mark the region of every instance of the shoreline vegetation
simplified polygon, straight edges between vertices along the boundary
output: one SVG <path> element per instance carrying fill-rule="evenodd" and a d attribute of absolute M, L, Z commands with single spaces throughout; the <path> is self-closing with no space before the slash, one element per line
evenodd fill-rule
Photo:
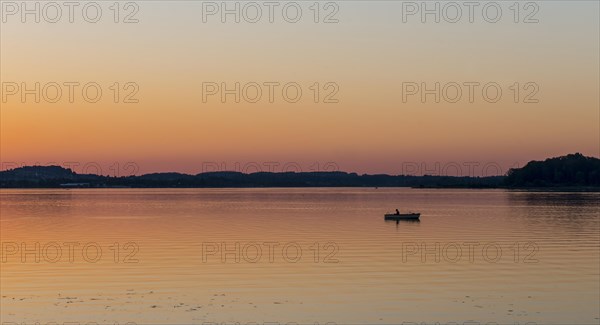
<path fill-rule="evenodd" d="M 425 175 L 421 176 L 377 174 L 373 175 L 342 172 L 261 172 L 246 174 L 239 172 L 210 172 L 193 175 L 178 173 L 154 173 L 137 176 L 114 177 L 90 174 L 77 174 L 70 169 L 57 166 L 26 166 L 0 172 L 0 188 L 252 188 L 287 187 L 393 187 L 438 188 L 493 189 L 507 189 L 549 191 L 600 191 L 600 159 L 575 153 L 542 161 L 531 161 L 521 168 L 511 169 L 505 176 L 474 177 L 462 176 L 443 176 Z"/>

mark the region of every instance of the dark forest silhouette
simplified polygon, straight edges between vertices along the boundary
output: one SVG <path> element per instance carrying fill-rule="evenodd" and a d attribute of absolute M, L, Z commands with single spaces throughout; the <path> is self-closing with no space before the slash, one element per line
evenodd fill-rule
<path fill-rule="evenodd" d="M 505 180 L 505 185 L 513 187 L 542 187 L 565 186 L 600 186 L 600 159 L 584 156 L 580 153 L 576 153 L 560 157 L 550 158 L 543 161 L 532 161 L 523 167 L 518 169 L 510 169 Z"/>
<path fill-rule="evenodd" d="M 177 173 L 157 173 L 134 176 L 115 177 L 87 174 L 78 174 L 69 169 L 58 166 L 27 166 L 0 172 L 0 188 L 44 188 L 83 187 L 102 188 L 106 187 L 169 188 L 178 187 L 182 188 L 255 187 L 409 187 L 442 188 L 521 188 L 600 187 L 600 159 L 589 157 L 577 153 L 541 161 L 532 161 L 522 168 L 512 169 L 504 176 L 476 177 L 387 175 L 383 174 L 374 175 L 339 172 L 286 172 L 282 173 L 262 172 L 246 174 L 238 172 L 211 172 L 192 175 Z"/>

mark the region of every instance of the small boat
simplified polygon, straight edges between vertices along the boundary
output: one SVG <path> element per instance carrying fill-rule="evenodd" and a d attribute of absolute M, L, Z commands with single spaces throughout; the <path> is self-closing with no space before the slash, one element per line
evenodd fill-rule
<path fill-rule="evenodd" d="M 385 220 L 418 220 L 420 216 L 420 213 L 413 213 L 401 214 L 397 214 L 393 213 L 395 214 L 385 214 Z"/>

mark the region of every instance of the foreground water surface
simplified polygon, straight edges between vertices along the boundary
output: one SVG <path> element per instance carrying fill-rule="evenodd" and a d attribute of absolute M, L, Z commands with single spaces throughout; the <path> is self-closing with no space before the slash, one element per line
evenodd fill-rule
<path fill-rule="evenodd" d="M 0 231 L 2 246 L 0 281 L 1 322 L 77 322 L 161 324 L 220 322 L 334 323 L 341 324 L 422 322 L 426 323 L 475 322 L 558 324 L 599 324 L 600 299 L 600 193 L 555 193 L 484 190 L 305 188 L 301 189 L 148 189 L 0 190 Z M 422 212 L 421 222 L 384 222 L 383 214 L 396 208 Z"/>

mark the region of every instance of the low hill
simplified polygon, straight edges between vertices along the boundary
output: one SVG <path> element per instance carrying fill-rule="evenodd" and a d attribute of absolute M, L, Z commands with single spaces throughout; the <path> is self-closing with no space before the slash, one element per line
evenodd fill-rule
<path fill-rule="evenodd" d="M 243 187 L 249 188 L 254 187 L 414 187 L 437 188 L 525 188 L 538 187 L 553 188 L 572 187 L 591 188 L 595 189 L 600 187 L 600 159 L 576 154 L 530 162 L 522 168 L 509 170 L 507 176 L 475 177 L 387 175 L 383 174 L 374 175 L 339 172 L 286 172 L 282 173 L 262 172 L 246 174 L 238 172 L 210 172 L 193 175 L 177 173 L 156 173 L 137 176 L 114 177 L 86 174 L 78 174 L 69 169 L 58 166 L 36 166 L 22 167 L 0 172 L 0 188 L 23 188 L 102 187 L 166 188 Z"/>
<path fill-rule="evenodd" d="M 0 188 L 48 188 L 59 187 L 63 184 L 72 183 L 95 183 L 105 178 L 102 176 L 87 174 L 77 174 L 70 169 L 57 166 L 27 166 L 0 172 Z"/>
<path fill-rule="evenodd" d="M 600 159 L 592 157 L 586 157 L 579 153 L 547 159 L 543 161 L 531 161 L 521 168 L 509 170 L 505 181 L 505 185 L 511 187 L 557 187 L 586 186 L 595 187 L 600 186 Z"/>
<path fill-rule="evenodd" d="M 355 173 L 337 172 L 285 172 L 281 173 L 261 172 L 246 174 L 238 172 L 211 172 L 192 175 L 177 173 L 156 173 L 137 176 L 113 177 L 94 175 L 82 175 L 58 166 L 35 166 L 31 167 L 23 167 L 0 172 L 0 188 L 52 188 L 80 186 L 85 187 L 125 187 L 148 188 L 167 188 L 176 187 L 180 188 L 227 187 L 375 187 L 402 187 L 491 188 L 501 186 L 503 176 L 489 177 L 416 176 L 394 175 L 359 175 Z"/>
<path fill-rule="evenodd" d="M 29 179 L 34 178 L 39 180 L 60 179 L 73 179 L 77 177 L 77 174 L 70 169 L 57 166 L 27 166 L 9 170 L 2 172 L 2 180 L 16 180 Z"/>

